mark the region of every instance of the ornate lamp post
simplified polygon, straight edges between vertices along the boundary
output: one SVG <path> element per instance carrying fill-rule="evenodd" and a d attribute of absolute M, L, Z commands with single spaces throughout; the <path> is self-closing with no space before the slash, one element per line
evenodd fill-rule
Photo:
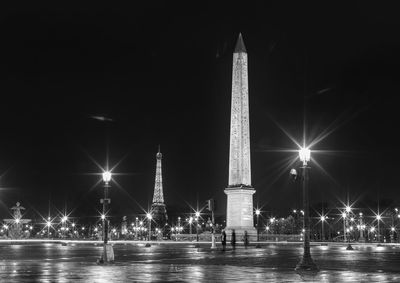
<path fill-rule="evenodd" d="M 62 238 L 66 237 L 65 236 L 65 232 L 63 231 L 66 231 L 66 227 L 65 226 L 68 218 L 67 216 L 63 216 L 61 220 L 62 224 L 61 231 L 62 229 Z"/>
<path fill-rule="evenodd" d="M 198 248 L 199 246 L 199 240 L 198 227 L 198 223 L 200 216 L 200 212 L 198 211 L 195 212 L 196 229 L 196 243 L 195 247 Z"/>
<path fill-rule="evenodd" d="M 365 225 L 363 223 L 363 214 L 361 211 L 359 214 L 359 219 L 360 233 L 359 242 L 365 242 L 364 233 Z"/>
<path fill-rule="evenodd" d="M 148 241 L 150 242 L 151 238 L 151 225 L 152 217 L 151 213 L 147 213 L 146 215 L 148 223 Z M 150 247 L 151 246 L 149 242 L 148 244 L 147 242 L 145 246 L 148 247 Z"/>
<path fill-rule="evenodd" d="M 107 211 L 108 205 L 110 202 L 110 198 L 108 198 L 108 190 L 110 187 L 109 181 L 110 182 L 112 177 L 112 173 L 110 171 L 106 171 L 102 173 L 102 177 L 104 184 L 104 195 L 103 199 L 100 199 L 100 203 L 104 204 L 103 205 L 103 209 L 101 217 L 102 221 L 103 231 L 103 254 L 99 261 L 101 263 L 114 261 L 114 254 L 112 246 L 108 243 L 108 226 L 109 224 L 107 219 L 106 218 Z"/>
<path fill-rule="evenodd" d="M 191 238 L 192 235 L 192 227 L 193 217 L 190 216 L 188 223 L 189 221 L 189 232 Z"/>
<path fill-rule="evenodd" d="M 258 209 L 257 208 L 255 212 L 257 219 L 256 224 L 257 228 L 256 226 L 257 236 L 257 243 L 256 248 L 261 248 L 260 244 L 259 243 L 259 218 L 261 211 Z"/>
<path fill-rule="evenodd" d="M 152 215 L 149 213 L 148 212 L 146 216 L 148 220 L 148 240 L 149 242 L 151 240 L 150 236 L 151 238 L 151 225 Z"/>
<path fill-rule="evenodd" d="M 346 233 L 346 219 L 347 215 L 346 212 L 344 212 L 342 213 L 343 223 L 343 230 L 344 242 L 348 241 L 347 240 Z"/>
<path fill-rule="evenodd" d="M 396 230 L 394 226 L 391 227 L 390 238 L 390 242 L 393 243 L 394 243 L 394 236 L 395 230 Z"/>
<path fill-rule="evenodd" d="M 299 157 L 303 164 L 302 169 L 302 176 L 303 198 L 304 220 L 303 224 L 304 230 L 304 239 L 303 246 L 304 250 L 302 259 L 301 260 L 296 267 L 296 270 L 318 270 L 318 268 L 312 259 L 310 251 L 310 229 L 309 206 L 309 201 L 308 188 L 309 176 L 308 171 L 310 167 L 308 167 L 308 163 L 311 158 L 311 152 L 309 148 L 301 148 L 299 151 Z"/>
<path fill-rule="evenodd" d="M 47 226 L 48 238 L 50 238 L 50 231 L 51 221 L 49 220 L 47 220 L 46 225 Z"/>
<path fill-rule="evenodd" d="M 324 223 L 326 220 L 326 216 L 322 215 L 320 218 L 321 224 L 321 240 L 324 241 L 325 241 L 324 225 Z"/>
<path fill-rule="evenodd" d="M 380 227 L 381 215 L 377 214 L 379 215 L 376 215 L 376 219 L 378 224 L 377 227 L 378 231 L 377 229 L 377 236 L 379 244 L 381 242 L 380 231 Z"/>

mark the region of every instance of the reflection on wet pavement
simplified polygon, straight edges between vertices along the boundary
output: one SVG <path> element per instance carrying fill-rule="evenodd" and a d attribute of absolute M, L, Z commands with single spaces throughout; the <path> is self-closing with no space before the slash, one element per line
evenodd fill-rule
<path fill-rule="evenodd" d="M 347 251 L 344 246 L 312 246 L 312 255 L 321 270 L 316 274 L 297 274 L 294 269 L 302 254 L 301 246 L 267 244 L 261 249 L 250 248 L 244 249 L 239 247 L 236 251 L 211 251 L 208 244 L 198 250 L 189 244 L 167 244 L 153 245 L 149 248 L 130 244 L 120 244 L 114 245 L 116 263 L 108 265 L 97 265 L 96 261 L 101 253 L 101 246 L 95 246 L 91 244 L 78 244 L 62 246 L 58 243 L 44 244 L 0 245 L 0 282 L 126 282 L 132 281 L 215 282 L 241 281 L 245 282 L 400 282 L 400 247 L 354 246 L 355 251 Z"/>

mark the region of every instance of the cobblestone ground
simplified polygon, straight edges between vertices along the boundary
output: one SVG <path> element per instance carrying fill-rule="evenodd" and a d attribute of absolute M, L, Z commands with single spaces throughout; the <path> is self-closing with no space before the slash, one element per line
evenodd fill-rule
<path fill-rule="evenodd" d="M 230 249 L 224 252 L 220 250 L 211 250 L 209 244 L 202 244 L 200 248 L 196 248 L 191 244 L 154 244 L 150 247 L 146 247 L 142 244 L 114 244 L 115 264 L 101 265 L 95 264 L 102 251 L 102 247 L 91 244 L 70 244 L 63 246 L 58 243 L 36 243 L 32 244 L 0 244 L 0 282 L 153 282 L 157 281 L 192 282 L 303 282 L 400 282 L 400 246 L 382 246 L 372 245 L 364 246 L 354 245 L 354 251 L 346 251 L 344 246 L 312 246 L 311 250 L 313 258 L 320 268 L 319 272 L 315 274 L 298 274 L 293 270 L 301 257 L 302 251 L 301 245 L 285 244 L 263 244 L 261 250 L 251 246 L 246 249 L 241 246 L 237 247 L 234 251 Z"/>

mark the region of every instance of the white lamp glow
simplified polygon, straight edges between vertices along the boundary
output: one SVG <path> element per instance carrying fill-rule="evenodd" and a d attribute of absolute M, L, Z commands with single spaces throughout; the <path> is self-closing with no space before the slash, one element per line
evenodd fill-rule
<path fill-rule="evenodd" d="M 308 148 L 301 148 L 299 151 L 299 157 L 300 159 L 303 163 L 303 165 L 308 165 L 306 164 L 310 161 L 311 155 L 311 150 Z"/>
<path fill-rule="evenodd" d="M 110 182 L 112 175 L 113 174 L 109 171 L 106 171 L 102 173 L 102 177 L 104 182 L 106 183 Z"/>

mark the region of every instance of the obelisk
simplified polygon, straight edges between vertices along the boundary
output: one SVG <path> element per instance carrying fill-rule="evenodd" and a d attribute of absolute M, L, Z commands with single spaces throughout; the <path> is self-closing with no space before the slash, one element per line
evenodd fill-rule
<path fill-rule="evenodd" d="M 230 142 L 229 171 L 229 184 L 225 191 L 227 198 L 227 215 L 226 230 L 230 231 L 234 228 L 238 239 L 243 235 L 245 230 L 251 235 L 255 235 L 256 231 L 254 227 L 253 216 L 253 195 L 255 192 L 251 185 L 250 143 L 249 120 L 248 78 L 248 67 L 247 54 L 241 33 L 239 35 L 233 55 L 232 88 Z"/>

